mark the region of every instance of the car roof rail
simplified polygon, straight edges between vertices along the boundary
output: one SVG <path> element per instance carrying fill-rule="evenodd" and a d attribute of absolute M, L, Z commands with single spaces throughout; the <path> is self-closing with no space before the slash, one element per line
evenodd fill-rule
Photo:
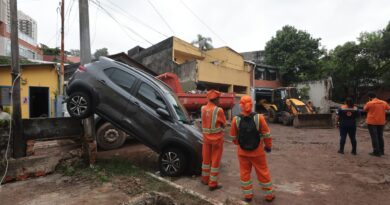
<path fill-rule="evenodd" d="M 100 56 L 99 59 L 99 61 L 104 61 L 113 62 L 116 61 L 112 59 L 104 56 Z"/>

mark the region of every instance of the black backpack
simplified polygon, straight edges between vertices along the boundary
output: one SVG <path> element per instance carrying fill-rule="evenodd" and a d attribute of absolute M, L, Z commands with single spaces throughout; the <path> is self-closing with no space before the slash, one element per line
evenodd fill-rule
<path fill-rule="evenodd" d="M 241 115 L 238 115 L 236 119 L 236 123 L 238 127 L 238 142 L 241 148 L 241 149 L 251 151 L 256 149 L 259 145 L 261 136 L 259 132 L 260 128 L 257 127 L 257 123 L 255 122 L 255 118 L 257 119 L 258 116 L 257 113 L 252 113 L 248 116 Z"/>

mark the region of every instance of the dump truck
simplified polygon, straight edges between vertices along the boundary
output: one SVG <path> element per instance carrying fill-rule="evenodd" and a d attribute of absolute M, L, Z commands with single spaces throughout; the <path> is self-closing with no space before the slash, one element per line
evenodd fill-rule
<path fill-rule="evenodd" d="M 316 113 L 312 108 L 301 101 L 296 88 L 294 87 L 281 87 L 273 90 L 272 91 L 271 103 L 265 100 L 259 102 L 268 112 L 268 118 L 270 122 L 275 123 L 281 122 L 284 125 L 292 125 L 297 128 L 332 128 L 333 126 L 332 116 L 330 113 L 322 114 Z"/>
<path fill-rule="evenodd" d="M 168 85 L 178 97 L 180 101 L 183 105 L 187 111 L 192 117 L 193 119 L 200 118 L 201 106 L 206 105 L 208 101 L 206 92 L 191 93 L 192 92 L 184 92 L 180 83 L 177 75 L 173 73 L 168 72 L 155 77 Z M 224 110 L 228 110 L 233 108 L 235 100 L 235 93 L 221 93 L 219 102 L 219 106 Z"/>

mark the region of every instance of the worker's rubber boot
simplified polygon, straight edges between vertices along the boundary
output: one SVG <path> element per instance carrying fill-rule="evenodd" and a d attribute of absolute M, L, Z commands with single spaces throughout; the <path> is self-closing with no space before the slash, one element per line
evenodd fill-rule
<path fill-rule="evenodd" d="M 244 198 L 243 200 L 248 203 L 252 202 L 252 198 Z"/>
<path fill-rule="evenodd" d="M 340 149 L 341 150 L 338 150 L 339 155 L 340 154 L 344 154 L 344 151 Z"/>
<path fill-rule="evenodd" d="M 216 185 L 218 186 L 210 187 L 209 186 L 209 191 L 214 191 L 222 188 L 222 185 Z"/>
<path fill-rule="evenodd" d="M 268 202 L 272 202 L 275 198 L 275 195 L 271 194 L 269 194 L 265 196 L 265 200 Z"/>

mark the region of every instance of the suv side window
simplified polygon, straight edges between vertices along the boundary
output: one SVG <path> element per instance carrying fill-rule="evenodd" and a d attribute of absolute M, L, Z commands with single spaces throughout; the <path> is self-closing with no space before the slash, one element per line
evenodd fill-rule
<path fill-rule="evenodd" d="M 163 99 L 159 93 L 152 87 L 146 84 L 147 83 L 142 83 L 140 86 L 140 87 L 137 94 L 137 98 L 138 98 L 146 104 L 151 107 L 155 109 L 159 108 L 166 109 L 166 105 Z"/>
<path fill-rule="evenodd" d="M 132 75 L 119 69 L 113 68 L 109 68 L 104 70 L 105 74 L 116 84 L 121 87 L 125 90 L 130 93 L 131 91 L 131 89 L 134 84 L 136 80 L 136 78 Z"/>

